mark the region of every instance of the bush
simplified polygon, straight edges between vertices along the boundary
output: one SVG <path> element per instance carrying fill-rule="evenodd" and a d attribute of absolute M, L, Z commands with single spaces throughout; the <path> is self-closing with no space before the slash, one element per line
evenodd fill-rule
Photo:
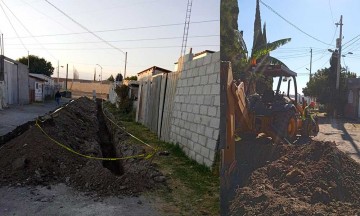
<path fill-rule="evenodd" d="M 132 112 L 133 106 L 133 102 L 129 97 L 129 87 L 125 85 L 120 85 L 122 86 L 116 86 L 115 91 L 118 97 L 118 101 L 117 102 L 119 106 L 119 111 L 122 113 L 127 114 L 131 112 Z"/>

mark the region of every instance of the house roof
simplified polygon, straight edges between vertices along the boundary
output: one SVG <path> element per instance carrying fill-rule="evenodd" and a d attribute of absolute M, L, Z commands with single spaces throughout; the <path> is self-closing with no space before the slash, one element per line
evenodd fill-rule
<path fill-rule="evenodd" d="M 153 72 L 155 70 L 159 70 L 163 72 L 168 73 L 173 72 L 171 71 L 157 66 L 153 66 L 151 67 L 146 69 L 136 74 L 139 75 L 140 75 L 140 74 L 145 72 L 151 69 L 153 69 Z"/>
<path fill-rule="evenodd" d="M 39 79 L 46 81 L 48 81 L 50 79 L 51 81 L 52 78 L 46 75 L 42 74 L 29 73 L 29 76 Z"/>

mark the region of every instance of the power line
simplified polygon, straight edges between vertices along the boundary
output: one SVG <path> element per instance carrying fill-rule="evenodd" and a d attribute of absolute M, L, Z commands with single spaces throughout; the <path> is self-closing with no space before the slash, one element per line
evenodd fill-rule
<path fill-rule="evenodd" d="M 67 14 L 57 7 L 51 3 L 47 0 L 45 0 L 46 2 L 52 6 L 61 13 L 78 25 L 82 28 L 86 30 L 86 31 L 94 36 L 108 45 L 113 48 L 123 53 L 124 54 L 126 53 L 122 50 L 114 46 L 97 35 L 84 26 L 82 25 L 71 17 L 67 15 Z"/>
<path fill-rule="evenodd" d="M 316 62 L 320 60 L 325 57 L 325 53 L 326 53 L 328 48 L 331 46 L 329 45 L 327 48 L 327 49 L 325 49 L 321 56 L 321 57 L 318 58 L 312 61 L 312 63 Z M 333 42 L 335 38 L 335 36 L 337 32 L 337 27 L 336 25 L 335 29 L 332 40 L 331 39 L 330 45 Z M 309 64 L 307 63 L 303 65 L 304 66 L 299 67 L 294 70 L 295 71 L 302 68 L 306 67 Z M 325 65 L 327 61 L 320 67 L 321 68 Z"/>
<path fill-rule="evenodd" d="M 298 27 L 294 24 L 289 21 L 281 15 L 268 5 L 266 4 L 261 0 L 260 1 L 261 3 L 270 10 L 281 18 L 286 22 L 304 34 L 313 39 L 317 41 L 326 45 L 331 45 L 329 44 L 328 44 L 322 41 L 307 33 Z"/>
<path fill-rule="evenodd" d="M 19 35 L 16 30 L 8 16 L 4 9 L 2 5 L 0 3 L 0 6 L 4 13 L 8 21 L 12 27 L 17 36 L 17 38 L 18 38 L 25 49 L 25 50 L 29 51 L 28 50 L 19 36 Z"/>
<path fill-rule="evenodd" d="M 69 50 L 67 51 L 74 50 L 108 50 L 113 48 L 105 48 L 69 48 L 71 49 L 65 48 L 54 48 L 50 50 Z M 160 46 L 150 47 L 132 47 L 122 48 L 125 49 L 154 49 L 171 48 L 175 48 L 182 47 L 177 45 L 175 46 L 164 46 L 158 47 Z M 191 47 L 220 47 L 220 45 L 195 45 Z M 42 49 L 40 48 L 31 48 L 34 49 Z M 19 49 L 17 48 L 11 48 L 14 49 Z"/>
<path fill-rule="evenodd" d="M 350 44 L 343 48 L 344 51 L 346 49 L 355 43 L 360 40 L 360 37 L 358 38 Z M 359 34 L 359 36 L 360 36 L 360 35 Z"/>
<path fill-rule="evenodd" d="M 50 57 L 51 55 L 54 59 L 58 59 L 44 47 L 43 46 L 36 38 L 34 38 L 32 34 L 26 27 L 17 17 L 12 11 L 5 3 L 3 0 L 0 1 L 5 5 L 5 6 L 11 13 L 22 26 L 33 38 L 44 50 L 48 52 L 49 55 L 50 53 Z"/>
<path fill-rule="evenodd" d="M 133 30 L 141 29 L 156 28 L 163 27 L 176 26 L 183 25 L 183 23 L 174 23 L 172 24 L 168 24 L 154 25 L 148 26 L 132 27 L 113 29 L 103 30 L 91 31 L 97 33 L 112 32 L 116 31 Z M 87 34 L 90 32 L 76 32 L 72 33 L 61 33 L 55 34 L 37 35 L 33 37 L 44 37 L 63 36 L 72 35 L 83 34 Z M 190 22 L 190 24 L 197 24 L 206 23 L 217 22 L 220 20 L 206 20 L 202 21 Z M 20 38 L 28 38 L 28 36 L 24 36 Z M 9 37 L 5 39 L 11 39 L 15 37 L 13 37 Z"/>
<path fill-rule="evenodd" d="M 132 42 L 145 41 L 160 40 L 164 40 L 179 39 L 183 37 L 161 37 L 159 38 L 152 38 L 134 39 L 130 39 L 118 40 L 106 41 L 109 42 Z M 58 44 L 90 44 L 97 43 L 101 43 L 103 42 L 95 41 L 91 41 L 87 42 L 83 41 L 79 42 L 67 42 L 49 43 L 42 43 L 47 45 Z M 193 36 L 188 38 L 196 38 L 213 37 L 217 37 L 220 35 L 201 35 L 197 36 Z M 9 45 L 19 45 L 17 44 L 6 44 Z M 29 45 L 37 45 L 35 44 L 26 44 Z"/>
<path fill-rule="evenodd" d="M 360 36 L 360 34 L 356 36 L 347 42 L 343 44 L 343 46 L 354 40 L 358 37 Z"/>

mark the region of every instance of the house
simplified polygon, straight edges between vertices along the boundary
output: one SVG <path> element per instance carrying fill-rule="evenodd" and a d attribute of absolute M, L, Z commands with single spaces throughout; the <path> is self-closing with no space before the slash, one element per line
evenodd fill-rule
<path fill-rule="evenodd" d="M 348 94 L 347 99 L 347 103 L 345 106 L 345 112 L 344 112 L 346 117 L 357 119 L 360 119 L 360 78 L 351 78 L 347 79 Z"/>
<path fill-rule="evenodd" d="M 30 100 L 34 99 L 36 101 L 43 101 L 46 99 L 52 98 L 54 96 L 56 89 L 54 84 L 54 80 L 50 77 L 46 75 L 42 74 L 39 74 L 29 73 L 29 80 L 30 96 Z M 35 98 L 33 96 L 34 94 Z"/>
<path fill-rule="evenodd" d="M 29 90 L 28 86 L 29 80 L 29 75 L 28 66 L 7 57 L 3 55 L 0 55 L 0 108 L 7 107 L 8 105 L 19 104 L 29 104 Z"/>
<path fill-rule="evenodd" d="M 140 80 L 144 78 L 145 77 L 151 76 L 159 74 L 168 73 L 172 72 L 172 71 L 156 66 L 154 66 L 137 73 L 138 77 L 138 80 Z"/>

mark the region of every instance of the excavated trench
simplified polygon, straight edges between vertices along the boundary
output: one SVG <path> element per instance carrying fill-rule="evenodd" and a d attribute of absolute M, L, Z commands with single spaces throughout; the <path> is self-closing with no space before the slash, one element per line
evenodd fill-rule
<path fill-rule="evenodd" d="M 97 114 L 99 129 L 98 133 L 99 141 L 103 157 L 106 158 L 116 158 L 119 156 L 117 156 L 114 144 L 112 141 L 112 137 L 107 127 L 103 113 L 102 108 L 102 101 L 99 99 L 96 100 L 97 106 Z M 102 163 L 104 167 L 108 169 L 115 175 L 119 176 L 124 174 L 124 169 L 121 160 L 104 160 Z"/>

